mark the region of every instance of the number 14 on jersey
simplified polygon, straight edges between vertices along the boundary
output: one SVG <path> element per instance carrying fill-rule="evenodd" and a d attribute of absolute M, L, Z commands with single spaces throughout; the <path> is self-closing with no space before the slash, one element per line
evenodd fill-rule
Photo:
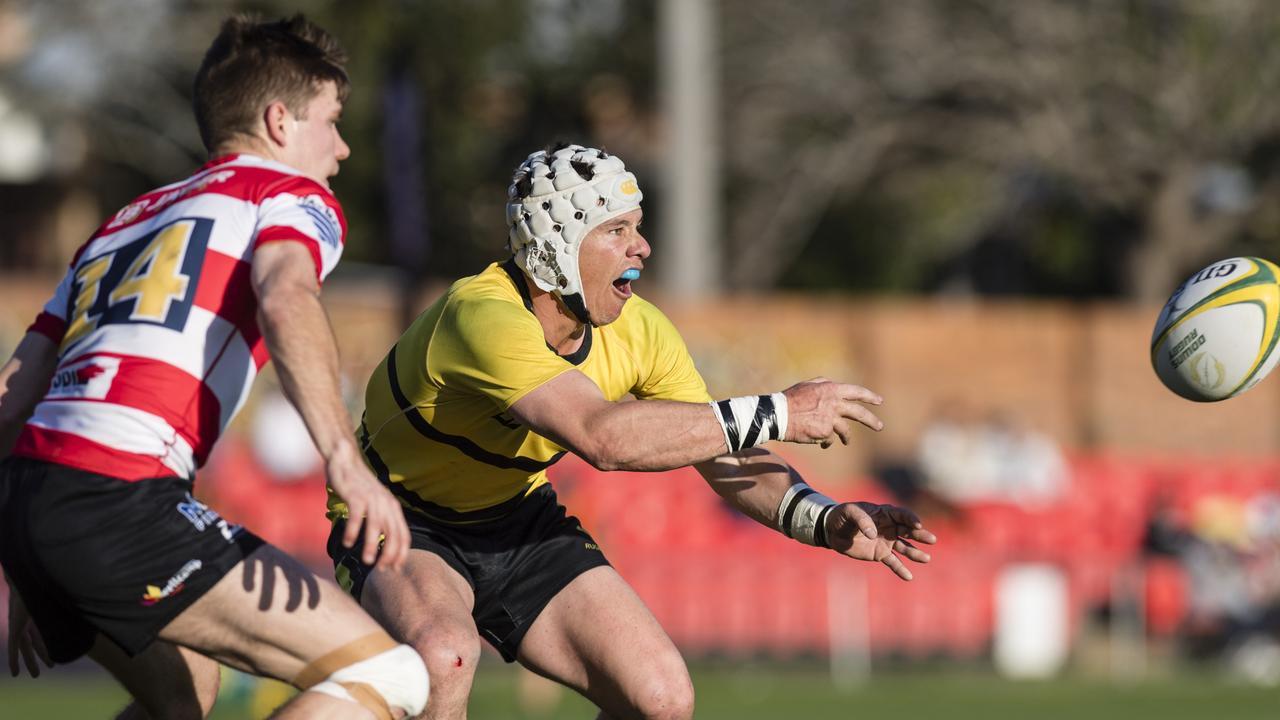
<path fill-rule="evenodd" d="M 213 222 L 206 218 L 182 218 L 124 245 L 91 259 L 82 261 L 75 271 L 68 326 L 62 345 L 64 350 L 93 330 L 104 325 L 122 323 L 149 323 L 180 330 L 185 326 L 194 297 Z"/>

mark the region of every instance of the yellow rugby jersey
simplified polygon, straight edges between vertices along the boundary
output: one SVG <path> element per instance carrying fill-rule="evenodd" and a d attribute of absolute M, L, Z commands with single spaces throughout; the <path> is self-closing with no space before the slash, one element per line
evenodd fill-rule
<path fill-rule="evenodd" d="M 633 294 L 616 321 L 604 327 L 587 327 L 581 348 L 570 356 L 558 356 L 545 340 L 542 327 L 533 313 L 526 278 L 513 261 L 492 264 L 479 274 L 459 280 L 412 324 L 372 375 L 365 392 L 366 408 L 357 439 L 371 468 L 405 506 L 445 523 L 477 521 L 502 516 L 525 494 L 547 481 L 546 471 L 566 450 L 517 422 L 507 410 L 524 395 L 563 373 L 576 368 L 596 383 L 605 398 L 615 402 L 630 393 L 638 398 L 701 402 L 712 400 L 675 326 L 653 305 Z M 330 492 L 329 517 L 346 516 L 346 507 Z"/>

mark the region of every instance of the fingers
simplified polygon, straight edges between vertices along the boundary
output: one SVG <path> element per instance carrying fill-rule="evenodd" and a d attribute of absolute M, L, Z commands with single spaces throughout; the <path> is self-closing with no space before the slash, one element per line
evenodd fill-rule
<path fill-rule="evenodd" d="M 46 646 L 42 636 L 37 628 L 32 623 L 31 628 L 32 639 L 37 654 L 47 667 L 52 667 L 54 663 Z"/>
<path fill-rule="evenodd" d="M 867 388 L 857 385 L 840 383 L 842 384 L 836 384 L 836 389 L 841 399 L 843 400 L 874 405 L 883 405 L 883 398 L 879 394 Z"/>
<path fill-rule="evenodd" d="M 895 535 L 926 544 L 936 544 L 938 538 L 932 532 L 924 528 L 922 522 L 916 513 L 907 508 L 890 505 L 882 505 L 877 507 L 895 524 Z"/>
<path fill-rule="evenodd" d="M 18 647 L 20 630 L 11 627 L 7 645 L 8 645 L 8 665 L 10 673 L 12 677 L 17 677 L 19 673 L 18 654 Z"/>
<path fill-rule="evenodd" d="M 825 378 L 818 378 L 792 386 L 783 392 L 788 398 L 790 417 L 785 441 L 819 444 L 826 449 L 838 441 L 846 445 L 852 441 L 856 423 L 875 431 L 883 430 L 884 422 L 866 406 L 877 406 L 883 403 L 883 398 L 878 394 L 862 386 L 831 382 Z"/>
<path fill-rule="evenodd" d="M 863 535 L 870 539 L 876 539 L 879 534 L 875 521 L 865 510 L 854 503 L 844 503 L 841 507 L 849 519 L 853 521 Z"/>
<path fill-rule="evenodd" d="M 857 422 L 872 430 L 879 431 L 883 429 L 884 425 L 883 421 L 865 406 L 856 402 L 846 401 L 841 404 L 840 413 L 843 417 Z"/>
<path fill-rule="evenodd" d="M 364 518 L 363 533 L 362 562 L 366 565 L 374 565 L 378 557 L 379 545 L 382 534 L 382 528 L 378 518 L 371 514 Z"/>
<path fill-rule="evenodd" d="M 840 415 L 832 425 L 832 433 L 818 442 L 824 449 L 834 445 L 837 440 L 844 445 L 848 446 L 853 439 L 854 427 L 851 420 L 877 432 L 883 429 L 885 423 L 864 406 L 851 402 L 846 402 L 841 404 Z"/>
<path fill-rule="evenodd" d="M 347 506 L 348 514 L 342 541 L 344 548 L 354 547 L 366 515 L 363 499 L 358 497 L 344 497 L 343 499 Z"/>
<path fill-rule="evenodd" d="M 912 529 L 908 535 L 912 540 L 927 544 L 937 544 L 937 537 L 931 532 L 923 528 L 915 528 L 917 529 Z"/>
<path fill-rule="evenodd" d="M 851 438 L 851 427 L 848 421 L 842 419 L 835 422 L 833 429 L 835 434 L 843 445 L 849 445 Z M 828 442 L 834 442 L 829 440 Z"/>
<path fill-rule="evenodd" d="M 378 567 L 399 570 L 402 566 L 408 555 L 410 537 L 403 513 L 399 508 L 399 504 L 395 502 L 394 513 L 385 527 L 384 537 L 382 547 L 382 554 L 378 561 Z"/>
<path fill-rule="evenodd" d="M 930 562 L 931 558 L 927 553 L 902 540 L 896 540 L 893 545 L 893 550 L 902 555 L 915 562 L 923 564 Z"/>
<path fill-rule="evenodd" d="M 362 492 L 351 492 L 345 500 L 348 507 L 348 516 L 342 540 L 344 547 L 353 548 L 358 538 L 362 540 L 361 560 L 364 564 L 381 568 L 399 569 L 408 555 L 409 545 L 409 533 L 400 504 L 384 487 L 376 486 L 369 489 L 373 497 L 368 497 Z"/>
<path fill-rule="evenodd" d="M 25 665 L 32 678 L 38 678 L 40 675 L 40 666 L 37 661 L 36 654 L 33 648 L 30 635 L 31 632 L 30 625 L 21 632 L 19 648 Z"/>
<path fill-rule="evenodd" d="M 896 555 L 889 553 L 881 562 L 885 565 L 899 577 L 905 581 L 911 581 L 913 576 L 909 569 L 906 567 Z"/>
<path fill-rule="evenodd" d="M 907 508 L 893 505 L 882 505 L 881 507 L 887 514 L 891 520 L 897 524 L 904 525 L 910 528 L 922 528 L 922 522 L 916 513 Z"/>
<path fill-rule="evenodd" d="M 377 558 L 376 567 L 383 568 L 398 569 L 403 560 L 403 552 L 404 536 L 393 517 L 387 519 L 380 535 L 380 551 Z"/>

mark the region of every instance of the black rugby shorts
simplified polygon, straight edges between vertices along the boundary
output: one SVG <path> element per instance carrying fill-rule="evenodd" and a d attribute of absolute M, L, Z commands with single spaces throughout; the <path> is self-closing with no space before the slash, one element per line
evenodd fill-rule
<path fill-rule="evenodd" d="M 56 663 L 67 663 L 87 653 L 100 632 L 132 656 L 144 650 L 167 624 L 208 591 L 236 565 L 264 542 L 239 526 L 228 524 L 215 512 L 191 496 L 191 481 L 170 477 L 131 482 L 27 458 L 11 458 L 0 464 L 0 565 L 21 596 Z"/>
<path fill-rule="evenodd" d="M 579 575 L 594 567 L 610 565 L 594 539 L 583 529 L 576 517 L 567 515 L 550 484 L 542 484 L 517 504 L 508 516 L 464 525 L 434 521 L 415 511 L 406 509 L 405 514 L 411 534 L 411 547 L 438 555 L 467 581 L 475 594 L 474 618 L 481 636 L 498 650 L 506 662 L 514 662 L 519 645 L 534 621 L 555 595 Z M 340 583 L 357 599 L 372 568 L 361 562 L 363 534 L 352 549 L 344 548 L 341 543 L 346 521 L 336 521 L 327 544 Z"/>

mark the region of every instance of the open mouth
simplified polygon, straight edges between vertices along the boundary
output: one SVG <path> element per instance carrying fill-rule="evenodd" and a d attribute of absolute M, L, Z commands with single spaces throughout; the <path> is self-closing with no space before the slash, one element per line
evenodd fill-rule
<path fill-rule="evenodd" d="M 624 297 L 628 297 L 632 296 L 631 281 L 640 278 L 640 271 L 636 269 L 632 268 L 627 270 L 617 279 L 612 283 L 616 290 Z"/>

